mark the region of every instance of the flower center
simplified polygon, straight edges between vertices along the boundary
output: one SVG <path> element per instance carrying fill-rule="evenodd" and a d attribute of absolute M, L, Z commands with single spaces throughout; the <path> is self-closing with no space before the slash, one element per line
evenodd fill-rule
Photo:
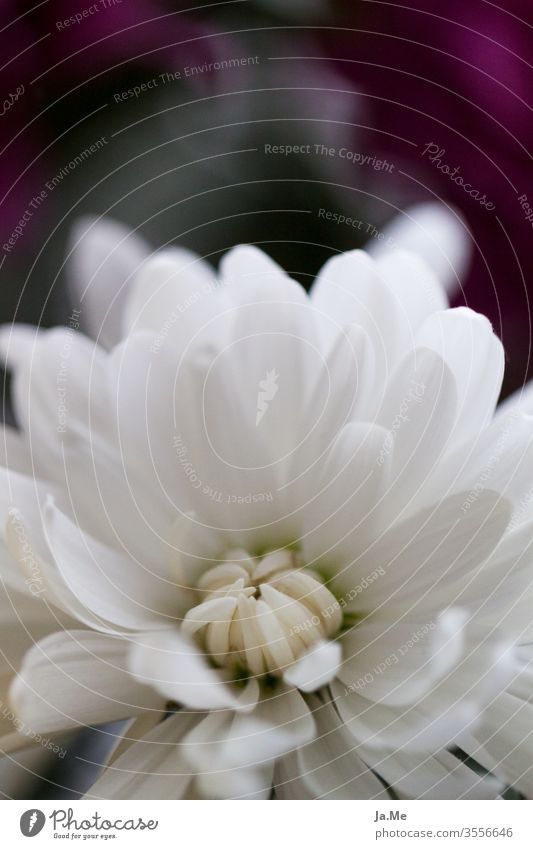
<path fill-rule="evenodd" d="M 217 665 L 232 668 L 235 674 L 257 676 L 281 673 L 318 642 L 335 636 L 341 628 L 342 612 L 338 602 L 317 573 L 300 565 L 298 554 L 288 550 L 276 550 L 260 558 L 251 557 L 244 551 L 229 552 L 226 560 L 208 570 L 197 585 L 202 602 L 187 612 L 182 628 L 185 634 L 197 640 Z"/>

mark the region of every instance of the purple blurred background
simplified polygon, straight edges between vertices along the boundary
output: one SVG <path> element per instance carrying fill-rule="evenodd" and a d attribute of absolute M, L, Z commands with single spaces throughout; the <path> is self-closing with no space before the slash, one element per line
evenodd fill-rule
<path fill-rule="evenodd" d="M 533 192 L 531 158 L 531 4 L 525 0 L 511 0 L 501 7 L 487 0 L 410 0 L 409 5 L 368 0 L 328 2 L 295 0 L 235 0 L 195 5 L 149 0 L 49 0 L 35 5 L 6 0 L 0 10 L 1 86 L 0 229 L 4 245 L 24 215 L 23 234 L 3 254 L 0 318 L 56 323 L 68 312 L 61 265 L 71 223 L 79 214 L 108 212 L 142 231 L 157 245 L 172 241 L 185 243 L 214 259 L 233 241 L 258 241 L 306 284 L 330 252 L 360 245 L 362 234 L 330 225 L 315 214 L 319 207 L 346 212 L 379 226 L 408 203 L 437 197 L 460 208 L 475 242 L 473 264 L 456 299 L 488 314 L 504 342 L 508 359 L 505 393 L 519 385 L 530 372 L 530 283 Z M 394 166 L 390 173 L 319 155 L 268 157 L 262 152 L 266 144 L 324 143 L 387 159 Z M 68 169 L 72 159 L 103 135 L 106 144 L 79 167 Z M 69 173 L 49 192 L 46 184 L 66 167 Z M 38 209 L 27 206 L 44 189 L 46 196 Z M 141 88 L 139 96 L 121 96 L 135 85 Z M 161 73 L 177 74 L 179 79 L 163 83 Z"/>

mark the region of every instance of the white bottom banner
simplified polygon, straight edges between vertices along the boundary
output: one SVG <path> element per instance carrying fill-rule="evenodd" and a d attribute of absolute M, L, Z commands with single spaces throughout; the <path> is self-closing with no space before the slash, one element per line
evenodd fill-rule
<path fill-rule="evenodd" d="M 65 842 L 98 845 L 103 841 L 116 847 L 177 847 L 185 845 L 200 849 L 231 845 L 233 849 L 288 849 L 293 839 L 299 847 L 329 846 L 338 841 L 354 849 L 370 846 L 436 847 L 450 845 L 462 847 L 533 847 L 532 831 L 533 803 L 520 801 L 484 802 L 441 802 L 305 801 L 269 803 L 262 802 L 182 801 L 84 801 L 5 801 L 1 803 L 2 847 L 28 846 L 28 840 L 35 838 L 35 848 L 61 845 Z"/>

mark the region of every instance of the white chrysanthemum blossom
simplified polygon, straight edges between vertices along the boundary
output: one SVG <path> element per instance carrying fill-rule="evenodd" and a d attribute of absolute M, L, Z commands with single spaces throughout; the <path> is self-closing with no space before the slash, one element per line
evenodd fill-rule
<path fill-rule="evenodd" d="M 487 320 L 467 309 L 448 309 L 444 288 L 456 271 L 437 258 L 438 279 L 421 258 L 400 248 L 352 252 L 329 259 L 308 294 L 258 248 L 238 246 L 223 258 L 218 276 L 205 261 L 176 247 L 149 255 L 146 245 L 114 223 L 94 221 L 77 230 L 71 262 L 83 321 L 95 342 L 71 328 L 37 331 L 19 326 L 4 330 L 0 344 L 14 376 L 13 396 L 20 434 L 6 428 L 3 493 L 5 632 L 14 635 L 2 682 L 23 725 L 3 743 L 20 746 L 22 732 L 49 734 L 121 719 L 131 720 L 112 761 L 90 792 L 93 797 L 146 798 L 186 797 L 379 798 L 392 786 L 397 797 L 495 798 L 507 783 L 533 796 L 530 731 L 533 727 L 531 585 L 531 418 L 528 398 L 494 415 L 503 373 L 503 350 Z M 420 207 L 410 214 L 426 259 L 441 249 L 436 223 L 456 262 L 464 254 L 459 225 Z M 396 241 L 413 244 L 413 233 L 401 226 Z M 473 771 L 464 752 L 486 771 Z"/>

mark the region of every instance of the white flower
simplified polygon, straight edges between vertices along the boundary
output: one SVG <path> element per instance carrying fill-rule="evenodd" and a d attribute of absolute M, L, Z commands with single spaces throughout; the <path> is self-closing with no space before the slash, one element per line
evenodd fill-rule
<path fill-rule="evenodd" d="M 114 223 L 86 222 L 76 235 L 73 259 L 81 318 L 97 343 L 70 328 L 36 331 L 15 326 L 4 330 L 0 344 L 15 375 L 13 394 L 21 436 L 6 428 L 3 500 L 5 609 L 20 610 L 21 627 L 29 628 L 9 666 L 18 667 L 23 647 L 40 638 L 35 622 L 46 619 L 45 636 L 28 649 L 9 694 L 24 728 L 52 735 L 67 728 L 131 719 L 113 760 L 89 793 L 97 798 L 267 797 L 328 797 L 373 798 L 387 795 L 390 785 L 399 797 L 495 797 L 506 783 L 531 796 L 531 609 L 531 419 L 527 400 L 494 416 L 503 373 L 503 349 L 486 319 L 467 309 L 448 309 L 443 284 L 458 270 L 438 259 L 439 281 L 419 257 L 402 249 L 354 251 L 327 261 L 309 295 L 262 252 L 251 246 L 236 247 L 224 257 L 218 275 L 198 256 L 173 248 L 150 255 L 145 244 Z M 409 213 L 427 259 L 442 236 L 456 262 L 463 254 L 459 225 L 421 207 Z M 457 754 L 460 748 L 493 775 L 477 773 Z M 399 228 L 395 243 L 414 243 L 413 232 Z"/>

